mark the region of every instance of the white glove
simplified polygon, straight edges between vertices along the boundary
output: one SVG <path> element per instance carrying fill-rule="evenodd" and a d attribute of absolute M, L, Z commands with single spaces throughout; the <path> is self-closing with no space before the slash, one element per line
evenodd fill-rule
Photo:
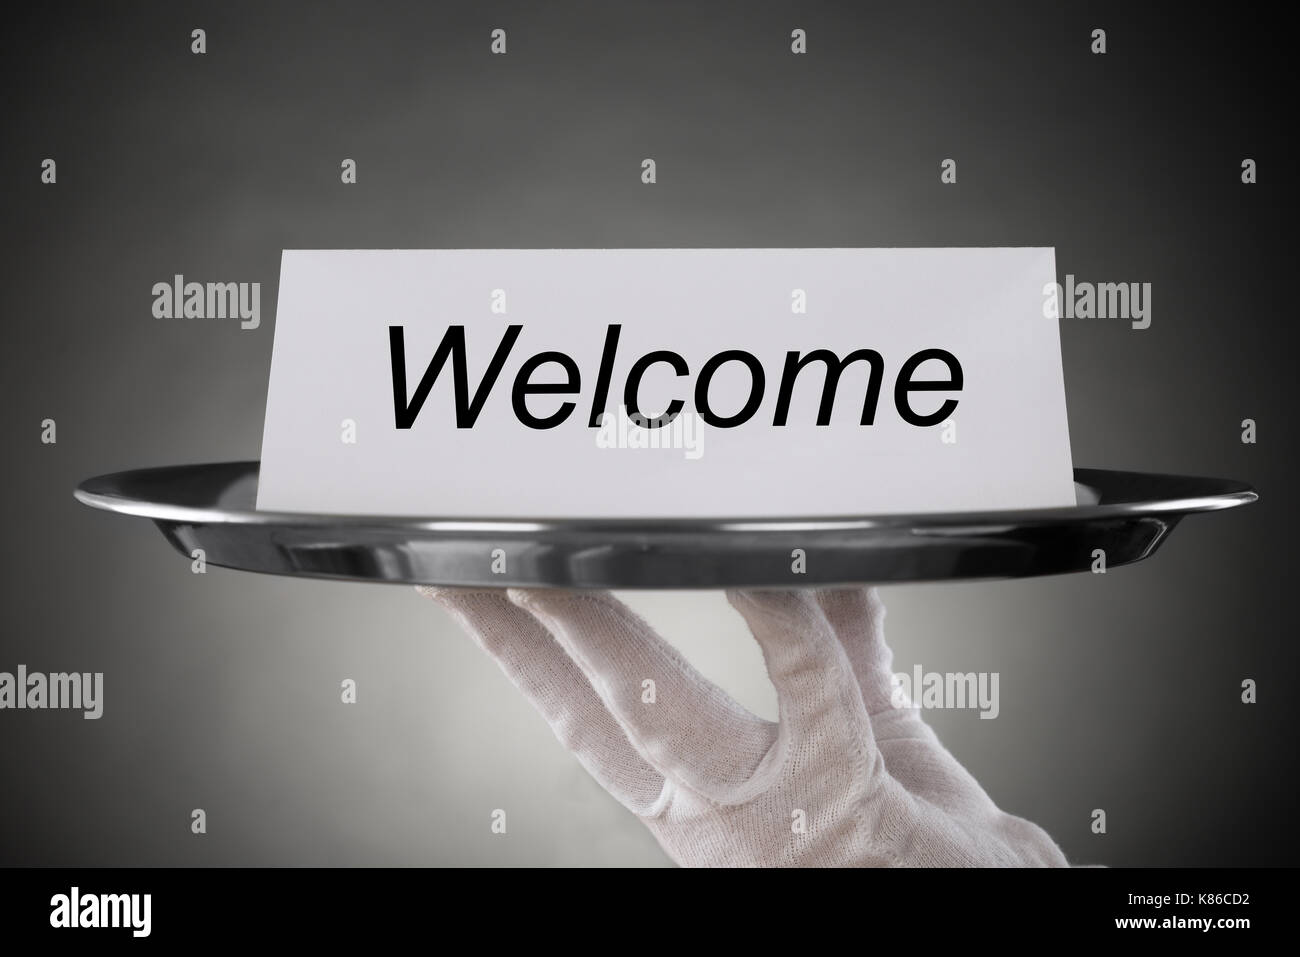
<path fill-rule="evenodd" d="M 778 724 L 752 715 L 701 674 L 633 612 L 608 593 L 420 587 L 459 620 L 543 715 L 558 737 L 605 789 L 644 821 L 669 856 L 683 866 L 1068 866 L 1062 852 L 1039 826 L 1001 811 L 912 709 L 891 706 L 891 653 L 883 637 L 884 607 L 874 589 L 728 592 L 728 599 L 747 621 L 762 649 L 779 704 Z M 654 680 L 654 703 L 643 703 L 643 680 Z"/>

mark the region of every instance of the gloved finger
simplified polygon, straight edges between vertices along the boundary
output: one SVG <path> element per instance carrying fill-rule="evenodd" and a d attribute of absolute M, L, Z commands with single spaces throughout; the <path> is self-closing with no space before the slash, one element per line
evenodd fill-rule
<path fill-rule="evenodd" d="M 869 776 L 881 770 L 872 730 L 850 662 L 813 594 L 807 590 L 735 590 L 727 592 L 729 602 L 742 614 L 763 651 L 769 676 L 777 693 L 783 747 L 797 749 L 807 760 L 815 752 L 829 759 L 834 754 L 860 757 Z"/>
<path fill-rule="evenodd" d="M 639 754 L 597 696 L 590 683 L 556 641 L 533 616 L 509 602 L 503 590 L 418 586 L 417 591 L 441 605 L 497 663 L 509 678 L 542 715 L 560 741 L 607 791 L 636 814 L 650 813 L 663 792 L 665 780 Z"/>
<path fill-rule="evenodd" d="M 893 654 L 885 639 L 886 608 L 875 587 L 861 588 L 823 589 L 816 592 L 816 599 L 853 667 L 887 771 L 911 793 L 951 812 L 961 811 L 967 817 L 998 813 L 998 809 L 972 776 L 943 745 L 909 700 L 895 700 L 892 668 Z"/>
<path fill-rule="evenodd" d="M 970 772 L 945 748 L 932 728 L 921 719 L 918 711 L 908 708 L 891 709 L 871 715 L 872 726 L 887 770 L 908 792 L 966 820 L 994 819 L 1001 812 Z"/>
<path fill-rule="evenodd" d="M 875 587 L 860 588 L 818 589 L 815 598 L 831 628 L 845 651 L 859 686 L 868 714 L 873 716 L 892 707 L 892 652 L 885 640 L 884 625 L 886 610 Z"/>
<path fill-rule="evenodd" d="M 510 589 L 509 600 L 533 613 L 572 657 L 634 745 L 652 766 L 674 781 L 719 802 L 729 801 L 749 783 L 775 740 L 775 726 L 752 715 L 690 665 L 677 649 L 660 637 L 641 618 L 608 593 Z"/>

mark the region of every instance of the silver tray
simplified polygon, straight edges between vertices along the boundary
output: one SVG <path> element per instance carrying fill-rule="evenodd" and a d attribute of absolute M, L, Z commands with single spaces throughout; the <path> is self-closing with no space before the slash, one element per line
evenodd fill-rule
<path fill-rule="evenodd" d="M 305 577 L 412 584 L 639 589 L 713 589 L 735 587 L 799 587 L 841 584 L 1026 577 L 1092 570 L 1095 549 L 1103 549 L 1108 569 L 1150 557 L 1184 515 L 1245 505 L 1258 499 L 1251 486 L 1230 480 L 1076 468 L 1077 506 L 1037 510 L 792 519 L 603 519 L 557 520 L 382 517 L 257 511 L 254 507 L 259 463 L 248 461 L 132 470 L 88 479 L 75 490 L 75 497 L 88 506 L 152 520 L 171 544 L 186 557 L 201 548 L 208 563 L 241 570 Z M 803 549 L 805 572 L 793 573 L 794 549 Z"/>

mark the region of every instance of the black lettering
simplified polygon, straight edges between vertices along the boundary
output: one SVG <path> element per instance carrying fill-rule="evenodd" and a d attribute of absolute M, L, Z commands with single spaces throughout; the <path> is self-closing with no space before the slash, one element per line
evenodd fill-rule
<path fill-rule="evenodd" d="M 454 378 L 457 428 L 472 428 L 522 328 L 519 324 L 509 326 L 472 400 L 467 402 L 467 375 L 464 326 L 449 326 L 408 404 L 407 396 L 404 330 L 401 326 L 389 326 L 395 421 L 396 429 L 411 429 L 449 354 L 452 358 Z"/>
<path fill-rule="evenodd" d="M 894 395 L 896 408 L 902 418 L 911 425 L 924 427 L 939 424 L 948 418 L 959 404 L 956 399 L 946 399 L 937 411 L 927 416 L 918 415 L 911 409 L 908 399 L 908 391 L 961 391 L 963 384 L 963 372 L 955 356 L 943 349 L 925 349 L 911 356 L 901 368 L 895 384 Z M 911 377 L 922 363 L 931 359 L 937 359 L 944 362 L 949 368 L 950 377 L 948 381 L 932 380 L 910 382 Z"/>
<path fill-rule="evenodd" d="M 683 357 L 672 351 L 653 351 L 639 358 L 632 367 L 629 373 L 624 392 L 624 404 L 627 415 L 631 421 L 645 428 L 657 428 L 671 423 L 680 412 L 685 403 L 679 399 L 671 400 L 665 411 L 653 420 L 641 415 L 639 404 L 639 390 L 642 378 L 649 366 L 658 362 L 665 362 L 673 368 L 677 376 L 689 375 L 689 368 Z"/>
<path fill-rule="evenodd" d="M 880 390 L 884 364 L 882 356 L 874 350 L 864 349 L 856 350 L 840 361 L 831 350 L 817 349 L 801 359 L 798 352 L 792 351 L 787 353 L 774 416 L 774 426 L 786 426 L 795 378 L 802 369 L 812 361 L 823 361 L 826 366 L 825 382 L 816 422 L 817 426 L 826 426 L 830 424 L 837 386 L 843 370 L 852 362 L 865 359 L 870 363 L 871 369 L 861 420 L 861 425 L 873 425 Z"/>
<path fill-rule="evenodd" d="M 722 428 L 736 427 L 751 418 L 761 403 L 765 386 L 765 374 L 759 359 L 744 350 L 726 350 L 710 358 L 702 368 L 695 388 L 695 406 L 705 424 Z M 749 368 L 752 379 L 750 394 L 745 404 L 735 415 L 728 417 L 716 416 L 709 405 L 708 391 L 713 375 L 721 365 L 729 361 L 740 361 Z"/>
<path fill-rule="evenodd" d="M 512 404 L 516 415 L 523 424 L 531 428 L 540 430 L 554 428 L 566 420 L 576 406 L 575 402 L 563 402 L 555 414 L 542 418 L 533 416 L 527 408 L 527 396 L 531 394 L 576 394 L 580 388 L 580 372 L 575 361 L 564 353 L 552 351 L 540 353 L 528 359 L 521 367 L 516 376 L 512 393 Z M 529 378 L 537 368 L 548 362 L 557 363 L 565 369 L 567 381 L 563 383 L 529 383 Z"/>
<path fill-rule="evenodd" d="M 589 427 L 595 428 L 599 426 L 601 417 L 605 409 L 617 346 L 621 331 L 621 325 L 613 324 L 608 326 L 599 366 L 596 387 L 589 419 Z"/>

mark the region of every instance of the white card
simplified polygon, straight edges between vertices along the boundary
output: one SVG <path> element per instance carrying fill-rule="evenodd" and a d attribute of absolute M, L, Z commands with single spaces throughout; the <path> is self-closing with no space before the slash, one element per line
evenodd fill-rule
<path fill-rule="evenodd" d="M 1057 319 L 1045 318 L 1045 291 L 1057 280 L 1052 248 L 813 249 L 294 250 L 283 253 L 257 502 L 259 509 L 361 514 L 497 518 L 626 517 L 785 517 L 1036 508 L 1075 504 Z M 628 399 L 645 419 L 631 419 Z"/>

